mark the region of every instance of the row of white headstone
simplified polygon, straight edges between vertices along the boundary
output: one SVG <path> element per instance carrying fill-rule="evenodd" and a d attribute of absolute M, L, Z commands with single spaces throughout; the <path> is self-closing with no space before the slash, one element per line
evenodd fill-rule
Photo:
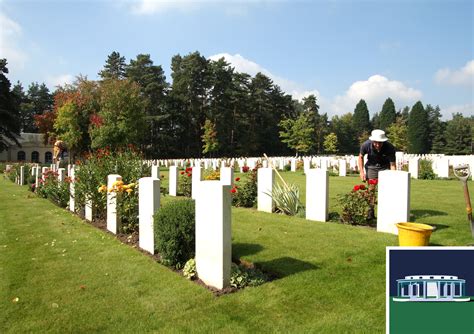
<path fill-rule="evenodd" d="M 192 196 L 196 202 L 196 264 L 199 277 L 207 284 L 220 289 L 228 286 L 230 277 L 231 253 L 231 186 L 234 180 L 232 168 L 222 168 L 221 173 L 221 181 L 203 181 L 201 167 L 193 167 Z M 378 197 L 377 230 L 383 232 L 398 234 L 395 223 L 408 221 L 410 208 L 410 174 L 402 171 L 384 171 L 379 173 Z M 139 247 L 153 254 L 155 250 L 153 216 L 160 207 L 160 189 L 159 166 L 152 166 L 152 176 L 141 178 L 139 182 Z M 306 174 L 306 219 L 317 221 L 327 221 L 328 217 L 329 197 L 329 175 L 327 170 L 319 169 L 309 169 Z M 274 202 L 271 194 L 275 180 L 275 170 L 268 168 L 258 168 L 258 182 L 257 210 L 267 212 L 274 212 Z M 107 192 L 107 229 L 115 235 L 120 229 L 120 218 L 117 213 L 117 195 L 113 192 Z M 73 166 L 69 169 L 71 199 L 69 209 L 75 212 L 74 195 L 74 178 L 75 170 Z M 170 166 L 170 196 L 176 191 L 172 184 L 175 176 L 177 185 L 178 172 L 176 167 Z M 121 175 L 108 175 L 108 189 L 112 188 L 114 182 L 121 180 Z M 45 171 L 35 167 L 35 173 L 37 181 L 40 174 L 44 175 Z M 58 174 L 64 176 L 65 170 L 58 169 Z M 92 203 L 88 201 L 86 211 L 88 206 L 92 209 Z"/>
<path fill-rule="evenodd" d="M 293 157 L 270 157 L 268 161 L 279 170 L 284 170 L 286 165 L 290 165 L 290 171 L 297 171 L 298 162 L 302 162 L 304 173 L 313 168 L 318 168 L 324 170 L 330 170 L 337 171 L 339 176 L 346 176 L 348 169 L 352 171 L 358 171 L 357 156 L 349 155 L 344 156 L 335 156 L 331 157 L 325 156 L 305 156 L 297 158 Z M 418 178 L 419 170 L 419 161 L 423 159 L 431 161 L 433 170 L 436 175 L 441 178 L 445 178 L 449 177 L 449 170 L 450 166 L 465 165 L 469 165 L 471 169 L 471 176 L 474 176 L 474 155 L 456 156 L 449 156 L 441 154 L 432 154 L 420 155 L 406 154 L 402 152 L 396 152 L 396 165 L 400 171 L 404 165 L 408 165 L 410 174 L 412 178 Z M 205 169 L 214 169 L 228 167 L 238 167 L 242 173 L 244 165 L 252 169 L 259 163 L 264 167 L 268 167 L 267 159 L 255 158 L 209 159 L 184 159 L 148 160 L 147 163 L 168 167 L 174 166 L 183 167 L 188 164 L 192 167 L 202 167 Z"/>

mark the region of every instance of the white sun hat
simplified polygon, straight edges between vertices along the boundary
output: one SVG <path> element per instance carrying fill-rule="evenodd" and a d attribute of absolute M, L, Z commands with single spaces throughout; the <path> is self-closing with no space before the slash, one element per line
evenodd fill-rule
<path fill-rule="evenodd" d="M 368 138 L 372 141 L 379 142 L 384 142 L 388 140 L 388 139 L 386 136 L 384 131 L 379 129 L 376 129 L 371 132 L 371 136 Z"/>

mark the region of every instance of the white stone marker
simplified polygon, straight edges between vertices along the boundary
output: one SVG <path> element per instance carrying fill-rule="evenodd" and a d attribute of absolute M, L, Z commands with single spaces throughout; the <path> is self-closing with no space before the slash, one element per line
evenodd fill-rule
<path fill-rule="evenodd" d="M 203 181 L 200 186 L 195 206 L 195 218 L 196 224 L 195 228 L 196 236 L 195 244 L 196 250 L 196 267 L 199 278 L 207 284 L 219 289 L 223 289 L 229 285 L 231 264 L 231 199 L 230 186 L 221 184 L 221 181 Z"/>
<path fill-rule="evenodd" d="M 412 178 L 417 179 L 418 179 L 419 169 L 419 158 L 415 157 L 410 159 L 409 160 L 409 172 Z"/>
<path fill-rule="evenodd" d="M 291 159 L 291 170 L 292 172 L 296 172 L 296 159 L 292 158 L 294 159 Z"/>
<path fill-rule="evenodd" d="M 58 171 L 58 182 L 60 185 L 63 181 L 64 183 L 65 177 L 65 173 L 66 175 L 65 170 L 66 172 L 65 168 L 59 168 Z"/>
<path fill-rule="evenodd" d="M 160 169 L 159 165 L 152 165 L 151 168 L 151 177 L 154 179 L 160 179 Z"/>
<path fill-rule="evenodd" d="M 309 169 L 306 175 L 306 219 L 311 220 L 324 222 L 328 220 L 329 196 L 329 172 L 319 169 Z"/>
<path fill-rule="evenodd" d="M 86 195 L 85 202 L 85 219 L 89 221 L 92 221 L 93 219 L 93 209 L 92 200 L 90 197 L 90 195 Z"/>
<path fill-rule="evenodd" d="M 115 234 L 117 234 L 121 226 L 121 220 L 117 213 L 117 195 L 115 191 L 109 192 L 107 190 L 107 230 Z M 116 174 L 108 175 L 107 182 L 107 187 L 108 189 L 112 188 L 112 184 L 117 181 L 121 181 L 122 177 Z"/>
<path fill-rule="evenodd" d="M 311 167 L 311 160 L 308 158 L 304 158 L 306 159 L 303 159 L 304 168 L 303 168 L 304 170 L 305 175 L 307 172 Z"/>
<path fill-rule="evenodd" d="M 69 186 L 70 194 L 69 205 L 69 209 L 71 212 L 75 212 L 75 184 L 74 186 L 75 180 L 74 182 L 75 174 L 75 170 L 73 166 L 70 171 L 70 175 L 71 181 Z"/>
<path fill-rule="evenodd" d="M 232 185 L 234 182 L 234 172 L 233 168 L 229 167 L 222 167 L 220 171 L 220 180 L 223 185 Z"/>
<path fill-rule="evenodd" d="M 155 252 L 154 233 L 154 221 L 153 216 L 160 206 L 160 180 L 149 177 L 139 178 L 139 247 L 152 254 Z"/>
<path fill-rule="evenodd" d="M 449 161 L 447 157 L 440 157 L 442 158 L 438 158 L 436 162 L 437 167 L 436 170 L 438 177 L 444 178 L 448 178 L 449 176 Z"/>
<path fill-rule="evenodd" d="M 178 170 L 177 166 L 170 166 L 169 169 L 169 195 L 172 196 L 177 196 L 178 182 Z"/>
<path fill-rule="evenodd" d="M 38 189 L 39 185 L 39 181 L 41 174 L 40 176 L 41 172 L 41 168 L 39 167 L 32 167 L 36 170 L 35 173 L 35 190 Z"/>
<path fill-rule="evenodd" d="M 46 173 L 48 172 L 49 168 L 47 167 L 42 167 L 41 172 L 42 177 L 41 177 L 43 181 L 45 181 Z"/>
<path fill-rule="evenodd" d="M 395 224 L 401 222 L 409 222 L 410 206 L 410 172 L 386 170 L 379 172 L 377 217 L 377 231 L 398 234 L 398 230 Z"/>
<path fill-rule="evenodd" d="M 198 189 L 200 184 L 203 180 L 203 169 L 199 166 L 195 166 L 197 167 L 192 167 L 192 176 L 191 195 L 192 199 L 196 199 L 197 194 L 199 190 Z"/>
<path fill-rule="evenodd" d="M 267 212 L 273 212 L 274 206 L 274 202 L 272 196 L 271 197 L 275 176 L 275 174 L 272 168 L 259 168 L 257 172 L 257 186 L 258 190 L 257 195 L 257 210 Z"/>
<path fill-rule="evenodd" d="M 346 160 L 344 159 L 339 159 L 339 176 L 343 176 L 345 177 L 347 173 L 347 167 Z"/>
<path fill-rule="evenodd" d="M 25 181 L 25 168 L 24 166 L 20 166 L 20 174 L 19 183 L 20 185 L 24 185 Z"/>

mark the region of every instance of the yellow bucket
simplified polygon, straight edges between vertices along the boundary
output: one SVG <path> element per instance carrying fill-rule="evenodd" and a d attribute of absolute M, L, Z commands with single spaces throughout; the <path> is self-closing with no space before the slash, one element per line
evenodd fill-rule
<path fill-rule="evenodd" d="M 429 244 L 429 240 L 434 227 L 426 224 L 406 222 L 396 223 L 399 233 L 399 246 L 426 246 Z"/>

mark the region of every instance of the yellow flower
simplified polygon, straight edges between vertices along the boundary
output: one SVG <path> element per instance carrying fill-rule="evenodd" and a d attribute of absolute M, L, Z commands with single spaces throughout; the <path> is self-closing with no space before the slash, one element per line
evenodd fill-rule
<path fill-rule="evenodd" d="M 134 188 L 136 185 L 136 183 L 131 183 L 128 185 L 130 188 Z"/>
<path fill-rule="evenodd" d="M 130 189 L 130 188 L 125 191 L 129 194 L 133 192 L 133 189 Z"/>
<path fill-rule="evenodd" d="M 100 193 L 108 191 L 107 190 L 107 186 L 105 185 L 101 185 L 98 189 L 99 194 Z"/>

